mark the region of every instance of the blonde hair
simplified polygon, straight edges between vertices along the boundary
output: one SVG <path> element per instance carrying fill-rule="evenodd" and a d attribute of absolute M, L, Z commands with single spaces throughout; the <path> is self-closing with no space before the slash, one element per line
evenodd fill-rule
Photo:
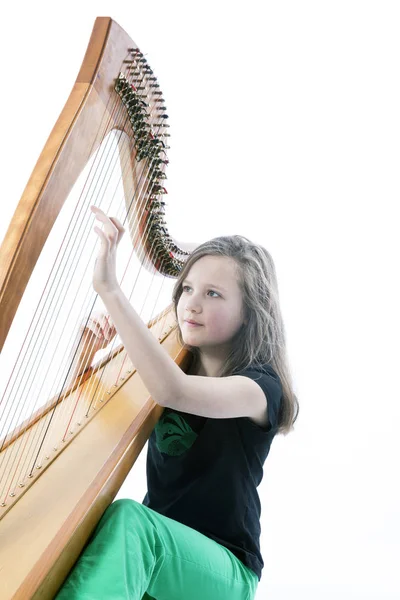
<path fill-rule="evenodd" d="M 286 435 L 293 430 L 293 425 L 297 418 L 299 410 L 298 398 L 294 393 L 286 347 L 285 329 L 280 309 L 277 278 L 273 259 L 265 248 L 252 242 L 244 236 L 234 235 L 214 238 L 198 246 L 189 256 L 174 286 L 172 297 L 177 323 L 177 306 L 182 293 L 182 284 L 195 262 L 204 256 L 224 256 L 233 259 L 237 263 L 238 281 L 242 293 L 245 324 L 240 328 L 231 341 L 231 349 L 223 368 L 219 375 L 221 377 L 232 375 L 253 365 L 261 366 L 269 363 L 279 376 L 283 390 L 282 402 L 278 420 L 278 433 Z M 179 325 L 177 325 L 177 335 L 179 343 L 191 352 L 196 363 L 199 357 L 199 349 L 184 343 Z"/>

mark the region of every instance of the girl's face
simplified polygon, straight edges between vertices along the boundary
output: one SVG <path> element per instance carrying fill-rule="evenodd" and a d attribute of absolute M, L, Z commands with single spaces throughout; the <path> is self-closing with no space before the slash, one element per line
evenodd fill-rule
<path fill-rule="evenodd" d="M 213 347 L 226 344 L 231 340 L 243 323 L 242 309 L 243 305 L 242 296 L 238 281 L 237 265 L 234 260 L 228 257 L 214 256 L 202 256 L 191 268 L 182 285 L 183 290 L 177 308 L 178 322 L 184 342 L 190 345 L 202 348 Z M 187 320 L 195 321 L 201 325 L 191 326 Z"/>

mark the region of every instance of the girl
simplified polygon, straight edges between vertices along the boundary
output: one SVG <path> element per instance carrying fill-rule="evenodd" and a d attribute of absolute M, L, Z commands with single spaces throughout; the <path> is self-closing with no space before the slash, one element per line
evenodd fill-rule
<path fill-rule="evenodd" d="M 149 439 L 147 461 L 147 493 L 142 504 L 126 499 L 113 502 L 105 512 L 93 535 L 57 596 L 57 600 L 124 600 L 254 600 L 263 565 L 259 542 L 261 508 L 257 488 L 263 476 L 263 467 L 275 434 L 289 434 L 298 415 L 298 400 L 293 391 L 285 344 L 285 331 L 279 306 L 278 287 L 273 260 L 266 249 L 239 235 L 219 237 L 198 246 L 189 257 L 174 286 L 173 297 L 178 339 L 192 353 L 192 363 L 185 374 L 160 346 L 119 288 L 115 273 L 116 248 L 125 230 L 117 219 L 108 217 L 98 208 L 90 207 L 104 226 L 104 231 L 95 227 L 102 242 L 93 277 L 94 290 L 100 294 L 114 324 L 102 313 L 92 323 L 88 335 L 109 341 L 118 331 L 128 353 L 153 399 L 166 408 Z"/>

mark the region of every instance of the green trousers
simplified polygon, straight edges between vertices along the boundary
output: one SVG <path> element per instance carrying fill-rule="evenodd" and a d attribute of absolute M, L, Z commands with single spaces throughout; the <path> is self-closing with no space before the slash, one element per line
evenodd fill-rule
<path fill-rule="evenodd" d="M 121 499 L 111 504 L 105 512 L 91 538 L 57 595 L 55 600 L 254 600 L 259 578 L 226 548 L 208 537 L 133 500 Z"/>

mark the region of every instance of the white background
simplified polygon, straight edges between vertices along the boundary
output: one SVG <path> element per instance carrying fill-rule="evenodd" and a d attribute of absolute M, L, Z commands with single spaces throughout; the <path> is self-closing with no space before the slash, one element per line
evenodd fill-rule
<path fill-rule="evenodd" d="M 45 142 L 71 90 L 83 58 L 96 16 L 111 16 L 133 37 L 155 71 L 166 99 L 172 134 L 169 156 L 167 220 L 171 234 L 179 240 L 202 242 L 213 236 L 240 233 L 265 246 L 274 256 L 295 389 L 300 401 L 300 414 L 294 433 L 274 440 L 259 490 L 262 503 L 262 549 L 265 565 L 256 600 L 389 600 L 400 599 L 400 581 L 395 572 L 400 556 L 399 432 L 399 270 L 400 48 L 398 3 L 386 1 L 284 2 L 159 2 L 93 1 L 65 3 L 39 1 L 12 3 L 1 10 L 1 38 L 2 184 L 0 241 Z M 131 497 L 141 502 L 146 491 L 144 450 L 118 496 Z"/>

